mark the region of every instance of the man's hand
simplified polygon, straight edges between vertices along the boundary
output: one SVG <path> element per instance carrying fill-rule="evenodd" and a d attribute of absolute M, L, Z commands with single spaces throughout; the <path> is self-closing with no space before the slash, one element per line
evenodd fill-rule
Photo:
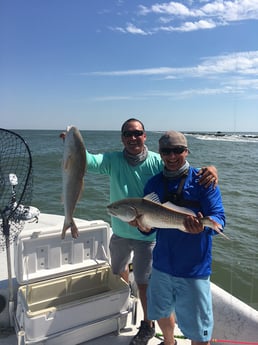
<path fill-rule="evenodd" d="M 137 219 L 133 219 L 135 220 L 128 222 L 128 224 L 134 227 L 138 227 L 138 224 Z"/>
<path fill-rule="evenodd" d="M 201 218 L 203 218 L 203 215 L 199 212 L 197 217 L 191 216 L 190 215 L 186 217 L 185 221 L 184 219 L 184 224 L 186 231 L 192 234 L 197 234 L 203 231 L 204 227 L 201 221 Z"/>
<path fill-rule="evenodd" d="M 66 132 L 62 132 L 62 134 L 61 132 L 59 136 L 62 140 L 63 138 L 63 142 L 64 140 L 65 142 Z"/>
<path fill-rule="evenodd" d="M 201 168 L 197 175 L 200 176 L 200 182 L 199 180 L 200 185 L 204 185 L 205 188 L 207 188 L 211 185 L 213 185 L 214 189 L 218 184 L 218 174 L 217 170 L 215 166 L 207 166 L 209 167 L 205 167 Z"/>
<path fill-rule="evenodd" d="M 139 229 L 141 230 L 139 231 L 146 232 L 150 232 L 151 230 L 151 228 L 144 227 L 144 226 L 140 221 L 138 218 L 134 218 L 136 219 L 130 222 L 127 223 L 130 225 L 136 227 Z"/>

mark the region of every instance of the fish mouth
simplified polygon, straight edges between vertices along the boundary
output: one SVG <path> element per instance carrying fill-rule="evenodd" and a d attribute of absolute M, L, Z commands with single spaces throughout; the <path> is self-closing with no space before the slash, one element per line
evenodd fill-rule
<path fill-rule="evenodd" d="M 114 215 L 115 217 L 116 214 L 113 210 L 108 207 L 107 208 L 107 213 L 110 215 Z"/>

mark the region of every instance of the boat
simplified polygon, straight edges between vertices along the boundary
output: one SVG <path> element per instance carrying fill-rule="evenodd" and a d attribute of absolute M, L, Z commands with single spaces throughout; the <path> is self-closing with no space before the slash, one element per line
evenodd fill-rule
<path fill-rule="evenodd" d="M 10 255 L 12 283 L 14 301 L 9 301 L 10 287 L 8 283 L 8 269 L 10 275 L 10 269 L 7 264 L 6 251 L 0 251 L 0 345 L 13 345 L 44 344 L 53 345 L 58 344 L 67 345 L 76 344 L 99 345 L 110 344 L 114 345 L 119 344 L 129 344 L 130 340 L 137 332 L 137 328 L 142 318 L 142 310 L 136 294 L 129 296 L 130 301 L 128 309 L 122 316 L 122 324 L 120 317 L 116 319 L 117 327 L 110 332 L 107 324 L 107 320 L 103 323 L 104 318 L 100 318 L 95 322 L 90 325 L 82 324 L 76 327 L 43 337 L 39 336 L 42 326 L 37 326 L 34 330 L 34 339 L 26 337 L 27 329 L 22 327 L 19 319 L 21 304 L 18 300 L 21 288 L 21 277 L 22 263 L 20 258 L 17 253 L 24 250 L 25 244 L 20 240 L 28 237 L 33 240 L 39 238 L 39 234 L 45 229 L 43 234 L 45 237 L 52 233 L 50 229 L 55 229 L 61 233 L 64 217 L 60 215 L 41 213 L 37 222 L 26 221 L 24 228 L 18 236 L 14 244 L 10 246 Z M 219 344 L 241 344 L 258 345 L 258 311 L 243 302 L 213 283 L 211 283 L 213 299 L 214 325 L 213 337 L 212 342 Z M 98 220 L 90 222 L 82 219 L 75 219 L 77 225 L 81 228 L 90 226 L 92 231 L 98 230 L 98 223 L 102 227 L 105 222 Z M 185 338 L 180 329 L 176 325 L 175 336 L 178 345 L 190 345 L 191 341 Z M 148 345 L 155 345 L 160 344 L 162 337 L 161 331 L 156 323 L 156 336 L 149 341 Z M 59 268 L 55 267 L 55 277 L 60 277 L 71 272 L 64 272 L 64 267 Z M 84 317 L 79 311 L 73 316 L 79 320 Z M 109 240 L 112 229 L 107 225 Z M 85 335 L 85 331 L 90 333 L 89 340 Z M 22 243 L 23 249 L 19 249 L 18 243 Z M 48 314 L 49 319 L 51 325 L 51 319 Z M 42 256 L 42 262 L 45 260 Z M 75 240 L 69 239 L 70 242 Z M 45 278 L 45 281 L 50 278 Z M 108 251 L 106 255 L 108 258 Z"/>

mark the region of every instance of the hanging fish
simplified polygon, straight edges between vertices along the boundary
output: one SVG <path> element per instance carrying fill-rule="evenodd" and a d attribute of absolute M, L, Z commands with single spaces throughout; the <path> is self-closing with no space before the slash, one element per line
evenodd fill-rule
<path fill-rule="evenodd" d="M 86 155 L 84 142 L 80 132 L 75 126 L 68 126 L 66 132 L 60 135 L 64 140 L 64 147 L 62 169 L 62 181 L 64 208 L 64 213 L 65 217 L 62 232 L 61 238 L 64 239 L 66 232 L 70 227 L 71 233 L 73 238 L 77 238 L 79 235 L 78 229 L 74 221 L 73 216 L 74 211 L 77 203 L 82 193 L 84 185 L 84 176 L 86 168 Z"/>

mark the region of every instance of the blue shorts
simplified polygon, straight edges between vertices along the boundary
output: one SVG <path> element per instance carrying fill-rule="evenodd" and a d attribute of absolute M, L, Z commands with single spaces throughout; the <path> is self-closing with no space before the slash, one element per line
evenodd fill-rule
<path fill-rule="evenodd" d="M 213 323 L 212 300 L 209 277 L 203 278 L 185 278 L 175 277 L 169 274 L 157 270 L 153 268 L 147 292 L 148 320 L 157 320 L 168 317 L 174 312 L 175 312 L 178 325 L 183 334 L 189 339 L 202 342 L 209 341 L 212 337 Z"/>
<path fill-rule="evenodd" d="M 152 253 L 155 243 L 156 242 L 123 238 L 113 234 L 111 238 L 109 247 L 110 251 L 111 261 L 112 270 L 114 274 L 119 274 L 125 271 L 129 262 L 132 261 L 133 265 L 133 271 L 135 282 L 138 284 L 148 284 L 152 268 Z"/>

